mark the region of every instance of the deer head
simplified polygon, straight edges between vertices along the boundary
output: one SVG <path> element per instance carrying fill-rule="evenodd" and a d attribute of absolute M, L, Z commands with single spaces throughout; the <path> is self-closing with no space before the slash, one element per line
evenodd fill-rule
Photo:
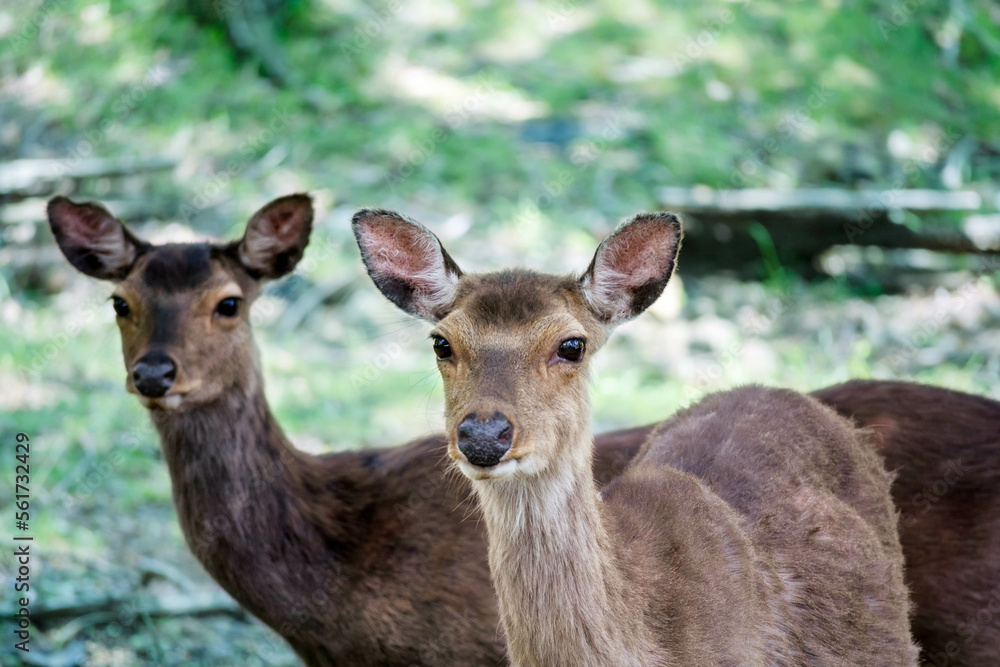
<path fill-rule="evenodd" d="M 91 277 L 115 282 L 112 302 L 121 336 L 129 392 L 135 393 L 148 409 L 175 410 L 212 402 L 235 388 L 244 388 L 256 382 L 256 362 L 249 317 L 250 305 L 259 294 L 261 281 L 287 275 L 299 261 L 308 242 L 313 215 L 311 198 L 298 194 L 276 199 L 253 215 L 241 240 L 223 245 L 205 243 L 154 245 L 141 241 L 103 207 L 93 203 L 75 203 L 61 196 L 48 202 L 48 221 L 61 250 L 72 265 Z"/>
<path fill-rule="evenodd" d="M 660 296 L 674 269 L 681 239 L 679 218 L 667 213 L 640 214 L 624 222 L 601 243 L 588 269 L 579 277 L 543 275 L 524 270 L 508 270 L 487 274 L 463 274 L 434 234 L 421 225 L 387 210 L 363 210 L 354 216 L 353 227 L 367 271 L 381 292 L 404 311 L 433 323 L 431 339 L 444 384 L 449 455 L 467 477 L 478 479 L 532 475 L 544 472 L 557 457 L 567 457 L 589 466 L 589 404 L 586 385 L 590 357 L 604 344 L 612 328 L 637 316 Z M 563 451 L 588 440 L 587 452 Z"/>

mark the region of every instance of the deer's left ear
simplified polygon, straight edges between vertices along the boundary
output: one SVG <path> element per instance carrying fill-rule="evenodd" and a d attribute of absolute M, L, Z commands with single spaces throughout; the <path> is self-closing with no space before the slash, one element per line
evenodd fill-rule
<path fill-rule="evenodd" d="M 294 194 L 274 200 L 255 213 L 248 223 L 244 236 L 235 246 L 238 258 L 251 275 L 257 278 L 275 279 L 290 273 L 301 259 L 309 240 L 313 218 L 312 198 L 305 194 Z"/>
<path fill-rule="evenodd" d="M 650 213 L 638 215 L 624 222 L 600 244 L 589 267 L 579 280 L 590 309 L 605 323 L 613 325 L 627 321 L 637 316 L 650 306 L 661 294 L 674 270 L 682 238 L 681 220 L 675 215 L 668 213 Z"/>
<path fill-rule="evenodd" d="M 47 212 L 51 229 L 61 250 L 70 263 L 84 274 L 103 280 L 123 280 L 139 256 L 149 246 L 131 234 L 125 226 L 103 207 L 95 203 L 77 203 L 59 195 L 48 202 Z"/>

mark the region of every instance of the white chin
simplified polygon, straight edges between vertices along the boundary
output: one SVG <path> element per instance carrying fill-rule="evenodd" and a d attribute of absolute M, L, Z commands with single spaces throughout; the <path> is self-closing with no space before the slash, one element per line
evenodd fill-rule
<path fill-rule="evenodd" d="M 160 409 L 169 411 L 177 409 L 180 406 L 183 396 L 178 394 L 157 398 L 150 398 L 142 395 L 138 395 L 139 400 L 143 406 L 149 409 Z"/>
<path fill-rule="evenodd" d="M 506 478 L 516 476 L 524 476 L 534 474 L 534 467 L 529 456 L 516 459 L 507 460 L 488 468 L 472 465 L 465 461 L 457 461 L 458 468 L 465 476 L 474 481 L 498 478 Z"/>

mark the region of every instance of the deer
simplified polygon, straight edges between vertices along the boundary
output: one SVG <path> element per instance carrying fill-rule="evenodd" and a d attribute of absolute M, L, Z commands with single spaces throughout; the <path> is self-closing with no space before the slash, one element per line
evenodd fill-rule
<path fill-rule="evenodd" d="M 485 530 L 462 477 L 447 476 L 446 441 L 440 434 L 392 448 L 312 456 L 294 449 L 269 411 L 248 318 L 250 306 L 263 285 L 291 272 L 307 245 L 313 212 L 310 198 L 302 194 L 276 200 L 253 216 L 243 238 L 234 243 L 155 246 L 141 241 L 101 205 L 54 198 L 49 205 L 49 223 L 64 255 L 82 274 L 114 284 L 113 310 L 121 334 L 128 390 L 144 402 L 160 436 L 182 532 L 191 549 L 210 575 L 248 611 L 283 636 L 309 666 L 342 663 L 365 665 L 502 664 L 505 644 L 488 568 Z M 1000 655 L 997 629 L 974 619 L 989 603 L 982 592 L 1000 590 L 1000 561 L 992 535 L 1000 535 L 1000 470 L 1000 443 L 989 435 L 1000 419 L 1000 404 L 965 394 L 904 383 L 873 382 L 844 384 L 814 394 L 843 414 L 880 430 L 879 449 L 898 473 L 895 498 L 904 518 L 901 526 L 909 580 L 917 606 L 913 629 L 925 649 L 934 649 L 939 666 L 994 664 Z M 617 477 L 652 431 L 651 425 L 596 436 L 594 475 L 600 487 Z M 981 464 L 969 467 L 955 493 L 941 494 L 925 513 L 920 493 L 940 477 L 954 450 Z M 210 319 L 202 311 L 212 304 L 216 287 L 233 282 L 242 291 L 242 300 L 222 307 L 237 320 Z M 948 521 L 963 512 L 968 493 L 981 499 L 981 516 L 994 519 L 980 528 Z M 137 365 L 157 347 L 175 367 L 152 369 Z M 175 327 L 159 344 L 151 345 L 153 322 Z M 205 387 L 202 377 L 218 378 L 216 388 Z M 183 388 L 201 384 L 196 394 L 185 395 Z M 148 286 L 146 271 L 158 274 Z M 905 389 L 905 401 L 892 399 Z"/>
<path fill-rule="evenodd" d="M 487 530 L 489 564 L 511 663 L 516 666 L 915 665 L 919 654 L 909 632 L 909 604 L 889 475 L 867 432 L 812 398 L 791 391 L 751 386 L 711 395 L 656 427 L 625 471 L 600 491 L 592 477 L 593 442 L 587 386 L 589 362 L 616 326 L 638 316 L 659 297 L 675 268 L 682 237 L 680 218 L 668 213 L 639 214 L 625 221 L 600 244 L 588 268 L 579 276 L 558 276 L 517 269 L 465 275 L 434 234 L 422 225 L 392 211 L 364 208 L 351 222 L 365 267 L 376 287 L 403 311 L 432 323 L 430 338 L 444 386 L 447 450 L 456 467 L 471 482 Z"/>

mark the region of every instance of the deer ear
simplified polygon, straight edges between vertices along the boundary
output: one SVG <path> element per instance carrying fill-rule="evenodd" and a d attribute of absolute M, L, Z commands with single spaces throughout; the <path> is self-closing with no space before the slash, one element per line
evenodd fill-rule
<path fill-rule="evenodd" d="M 618 324 L 638 316 L 660 296 L 674 270 L 682 238 L 681 220 L 676 216 L 668 213 L 651 213 L 638 215 L 624 222 L 600 244 L 589 267 L 580 279 L 581 287 L 590 308 L 603 321 L 609 324 Z"/>
<path fill-rule="evenodd" d="M 75 203 L 66 197 L 58 196 L 49 201 L 47 211 L 50 227 L 63 254 L 72 265 L 84 274 L 103 280 L 120 280 L 125 277 L 146 245 L 131 234 L 120 221 L 100 205 L 93 203 Z"/>
<path fill-rule="evenodd" d="M 313 221 L 313 210 L 311 196 L 304 194 L 295 194 L 276 199 L 263 207 L 252 216 L 243 237 L 236 245 L 238 259 L 253 277 L 275 279 L 290 273 L 301 259 L 308 243 Z"/>
<path fill-rule="evenodd" d="M 462 272 L 445 250 L 436 236 L 420 224 L 391 211 L 367 209 L 356 213 L 351 224 L 368 273 L 380 291 L 391 301 L 407 313 L 434 322 L 447 315 L 456 297 L 457 285 Z"/>

